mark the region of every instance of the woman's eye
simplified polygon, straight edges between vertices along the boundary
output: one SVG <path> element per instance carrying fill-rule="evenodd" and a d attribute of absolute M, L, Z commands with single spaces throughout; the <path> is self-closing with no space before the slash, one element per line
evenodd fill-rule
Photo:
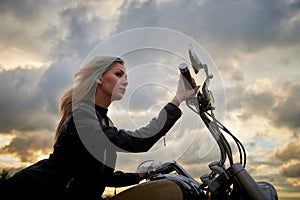
<path fill-rule="evenodd" d="M 118 77 L 121 77 L 122 75 L 122 73 L 116 73 L 117 78 Z"/>

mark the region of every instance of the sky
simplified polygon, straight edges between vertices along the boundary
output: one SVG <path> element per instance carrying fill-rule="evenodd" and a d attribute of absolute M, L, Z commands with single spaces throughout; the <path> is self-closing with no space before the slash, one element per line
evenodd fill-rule
<path fill-rule="evenodd" d="M 247 151 L 247 170 L 257 181 L 268 181 L 275 186 L 281 199 L 300 198 L 300 99 L 300 69 L 300 0 L 246 0 L 242 1 L 228 0 L 142 0 L 114 1 L 102 0 L 96 1 L 28 0 L 24 1 L 0 0 L 0 95 L 0 168 L 9 169 L 14 172 L 48 156 L 52 149 L 55 129 L 59 118 L 57 104 L 60 94 L 72 83 L 73 73 L 87 60 L 94 55 L 103 53 L 119 55 L 125 57 L 129 84 L 127 93 L 121 102 L 114 102 L 109 110 L 109 114 L 117 127 L 133 130 L 146 124 L 172 97 L 176 89 L 178 74 L 177 66 L 182 62 L 188 62 L 188 42 L 192 43 L 203 61 L 214 75 L 210 85 L 215 98 L 216 114 L 219 120 L 241 140 Z M 170 131 L 166 137 L 166 148 L 160 140 L 150 152 L 136 156 L 119 155 L 117 168 L 130 171 L 135 169 L 142 159 L 154 158 L 164 160 L 173 159 L 180 163 L 192 176 L 197 177 L 208 171 L 207 164 L 218 159 L 218 149 L 199 118 L 182 103 L 183 116 Z M 203 73 L 199 76 L 191 72 L 198 84 L 202 84 L 204 77 Z"/>

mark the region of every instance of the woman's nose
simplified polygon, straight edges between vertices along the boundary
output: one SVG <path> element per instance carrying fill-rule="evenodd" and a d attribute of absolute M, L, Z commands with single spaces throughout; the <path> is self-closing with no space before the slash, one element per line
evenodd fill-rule
<path fill-rule="evenodd" d="M 122 84 L 126 86 L 128 85 L 128 81 L 127 78 L 125 78 L 122 80 Z"/>

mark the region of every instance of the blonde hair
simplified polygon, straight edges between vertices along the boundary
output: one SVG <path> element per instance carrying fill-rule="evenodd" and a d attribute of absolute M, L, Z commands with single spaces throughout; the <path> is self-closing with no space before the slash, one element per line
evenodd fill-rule
<path fill-rule="evenodd" d="M 72 105 L 82 100 L 90 97 L 89 94 L 93 92 L 96 86 L 97 86 L 96 81 L 99 76 L 107 71 L 114 63 L 118 62 L 124 65 L 125 61 L 122 58 L 113 56 L 96 56 L 81 68 L 75 72 L 74 77 L 73 86 L 65 91 L 60 98 L 59 103 L 59 109 L 60 119 L 58 125 L 56 129 L 55 140 L 56 141 L 60 131 L 60 129 L 69 113 L 72 111 Z"/>

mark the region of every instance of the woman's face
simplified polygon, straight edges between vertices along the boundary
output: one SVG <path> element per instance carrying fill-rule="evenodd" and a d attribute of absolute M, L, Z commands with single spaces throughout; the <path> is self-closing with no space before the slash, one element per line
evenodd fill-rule
<path fill-rule="evenodd" d="M 126 88 L 128 84 L 126 70 L 125 71 L 125 66 L 120 63 L 116 62 L 111 66 L 109 70 L 100 76 L 100 87 L 102 91 L 102 94 L 109 98 L 111 98 L 111 101 L 118 100 L 122 99 L 126 91 Z"/>

